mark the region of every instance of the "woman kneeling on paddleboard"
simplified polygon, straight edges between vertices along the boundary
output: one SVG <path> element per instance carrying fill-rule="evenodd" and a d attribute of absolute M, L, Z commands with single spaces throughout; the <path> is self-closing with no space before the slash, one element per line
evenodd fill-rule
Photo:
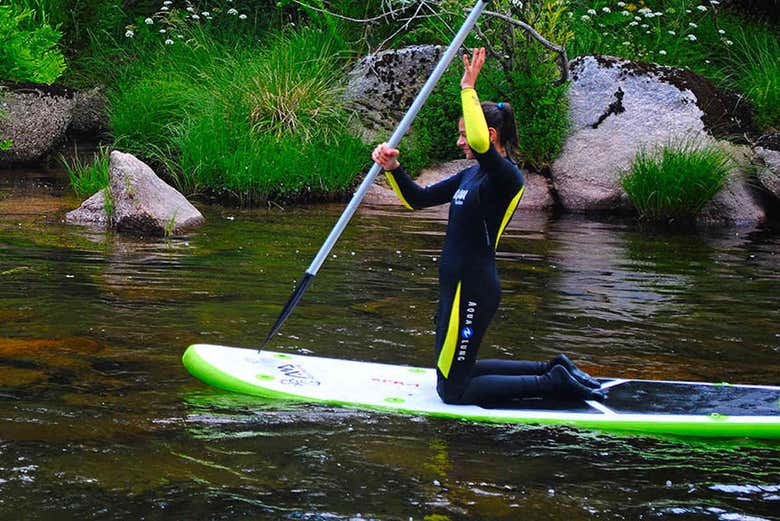
<path fill-rule="evenodd" d="M 546 396 L 565 398 L 603 399 L 598 382 L 579 369 L 563 354 L 545 362 L 494 360 L 476 360 L 481 340 L 499 305 L 500 289 L 495 260 L 496 247 L 523 194 L 524 180 L 519 168 L 507 155 L 517 144 L 516 124 L 511 106 L 506 103 L 479 102 L 475 88 L 477 78 L 485 61 L 485 48 L 474 49 L 472 60 L 463 55 L 464 72 L 461 82 L 462 117 L 459 122 L 459 137 L 457 143 L 468 159 L 476 159 L 478 163 L 436 184 L 423 188 L 413 182 L 398 161 L 399 151 L 382 143 L 375 148 L 371 158 L 385 170 L 389 182 L 402 202 L 412 210 L 451 202 L 447 230 L 439 267 L 440 297 L 437 316 L 436 343 L 437 391 L 445 403 L 487 405 L 504 403 L 516 398 Z"/>

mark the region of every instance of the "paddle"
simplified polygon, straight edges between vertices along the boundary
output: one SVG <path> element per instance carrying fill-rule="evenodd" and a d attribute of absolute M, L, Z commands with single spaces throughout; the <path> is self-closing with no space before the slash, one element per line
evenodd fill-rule
<path fill-rule="evenodd" d="M 288 318 L 310 284 L 356 210 L 381 168 L 378 164 L 374 164 L 365 177 L 317 254 L 304 274 L 258 351 L 262 350 L 281 327 L 284 321 Z M 464 23 L 448 47 L 403 118 L 388 141 L 389 147 L 393 148 L 397 147 L 401 139 L 406 132 L 436 84 L 456 54 L 484 8 L 487 2 L 479 0 L 469 14 Z"/>

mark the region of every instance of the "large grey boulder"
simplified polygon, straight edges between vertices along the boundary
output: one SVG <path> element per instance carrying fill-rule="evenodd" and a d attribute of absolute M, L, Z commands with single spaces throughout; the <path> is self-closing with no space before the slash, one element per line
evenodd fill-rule
<path fill-rule="evenodd" d="M 373 140 L 375 131 L 391 129 L 399 122 L 419 91 L 437 62 L 442 51 L 441 47 L 432 45 L 418 45 L 395 50 L 388 50 L 368 55 L 361 59 L 350 73 L 344 98 L 358 114 L 357 123 L 368 140 Z"/>
<path fill-rule="evenodd" d="M 638 151 L 682 140 L 700 140 L 715 136 L 733 135 L 752 130 L 751 112 L 748 103 L 738 97 L 720 92 L 706 79 L 684 70 L 604 56 L 583 56 L 570 63 L 572 82 L 569 94 L 571 130 L 560 156 L 551 167 L 554 186 L 565 209 L 575 212 L 604 211 L 627 211 L 631 209 L 630 201 L 620 185 L 620 177 L 630 166 Z"/>
<path fill-rule="evenodd" d="M 776 201 L 780 200 L 780 132 L 775 131 L 764 134 L 757 141 L 754 150 L 755 155 L 753 162 L 756 168 L 756 174 L 759 181 L 763 188 L 773 195 Z"/>
<path fill-rule="evenodd" d="M 754 160 L 757 167 L 757 177 L 763 187 L 776 198 L 780 200 L 780 151 L 757 146 L 754 150 L 756 155 Z"/>
<path fill-rule="evenodd" d="M 89 90 L 81 91 L 77 91 L 74 96 L 74 104 L 72 108 L 71 124 L 68 130 L 68 134 L 98 134 L 102 133 L 108 129 L 110 125 L 107 109 L 107 99 L 101 87 L 96 87 Z"/>
<path fill-rule="evenodd" d="M 109 125 L 106 107 L 106 98 L 99 87 L 86 91 L 78 91 L 61 86 L 29 83 L 0 82 L 0 140 L 11 139 L 12 145 L 8 151 L 0 151 L 0 168 L 20 164 L 38 163 L 46 160 L 70 135 L 99 134 L 105 131 Z"/>
<path fill-rule="evenodd" d="M 15 84 L 12 88 L 6 83 L 0 91 L 0 140 L 8 139 L 12 140 L 11 149 L 0 152 L 0 167 L 6 167 L 13 164 L 37 162 L 48 156 L 54 148 L 63 142 L 71 122 L 75 91 L 61 87 L 31 84 Z"/>
<path fill-rule="evenodd" d="M 104 225 L 109 223 L 120 232 L 127 232 L 139 235 L 161 236 L 178 233 L 185 229 L 202 224 L 204 219 L 200 212 L 180 193 L 160 179 L 147 165 L 130 154 L 113 151 L 110 156 L 109 176 L 110 180 L 109 195 L 101 191 L 92 196 L 77 209 L 66 214 L 66 222 L 77 224 L 89 224 Z M 110 204 L 106 204 L 106 195 L 110 196 Z"/>

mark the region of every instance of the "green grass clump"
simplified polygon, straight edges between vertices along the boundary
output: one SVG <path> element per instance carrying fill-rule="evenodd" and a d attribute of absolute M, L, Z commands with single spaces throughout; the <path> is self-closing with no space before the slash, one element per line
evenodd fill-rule
<path fill-rule="evenodd" d="M 68 160 L 63 157 L 62 160 L 70 179 L 71 185 L 76 195 L 82 198 L 90 196 L 100 190 L 107 188 L 109 184 L 109 174 L 110 152 L 107 148 L 100 147 L 98 153 L 92 162 L 82 161 L 76 154 L 72 160 Z"/>
<path fill-rule="evenodd" d="M 329 199 L 346 193 L 370 156 L 367 148 L 351 130 L 341 94 L 345 74 L 339 39 L 314 28 L 278 33 L 258 43 L 249 39 L 221 38 L 205 25 L 180 25 L 176 31 L 183 36 L 167 44 L 151 39 L 141 47 L 142 26 L 133 35 L 134 54 L 122 58 L 130 64 L 109 94 L 111 119 L 117 148 L 142 156 L 156 167 L 163 166 L 183 192 L 216 195 L 247 204 L 256 204 L 270 199 L 285 200 Z"/>
<path fill-rule="evenodd" d="M 756 123 L 762 128 L 780 128 L 780 40 L 777 35 L 764 31 L 754 31 L 739 29 L 734 32 L 734 42 L 727 57 L 727 65 L 722 68 L 722 76 L 725 83 L 742 92 L 754 103 Z"/>
<path fill-rule="evenodd" d="M 658 151 L 639 151 L 630 169 L 621 179 L 621 184 L 642 218 L 654 221 L 662 221 L 693 218 L 720 191 L 727 179 L 732 163 L 729 157 L 720 149 L 712 145 L 701 147 L 689 142 L 664 146 Z"/>

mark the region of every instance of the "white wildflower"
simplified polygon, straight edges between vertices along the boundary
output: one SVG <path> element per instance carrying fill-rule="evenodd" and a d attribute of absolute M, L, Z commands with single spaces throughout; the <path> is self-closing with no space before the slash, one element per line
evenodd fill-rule
<path fill-rule="evenodd" d="M 227 12 L 228 15 L 232 15 L 233 16 L 238 14 L 238 11 L 234 8 L 230 8 Z"/>
<path fill-rule="evenodd" d="M 206 11 L 202 12 L 201 15 L 205 17 L 209 17 L 210 16 L 210 12 Z"/>
<path fill-rule="evenodd" d="M 646 29 L 650 26 L 647 24 L 641 24 L 641 26 L 640 27 L 644 29 Z"/>
<path fill-rule="evenodd" d="M 183 35 L 179 34 L 177 34 L 176 37 L 180 39 L 183 39 L 184 37 Z"/>
<path fill-rule="evenodd" d="M 668 30 L 667 33 L 673 36 L 676 35 L 676 32 L 672 30 Z"/>
<path fill-rule="evenodd" d="M 726 33 L 726 31 L 722 29 L 720 29 L 719 28 L 718 33 L 722 35 Z"/>
<path fill-rule="evenodd" d="M 631 16 L 631 13 L 629 11 L 625 10 L 620 13 L 624 16 Z"/>
<path fill-rule="evenodd" d="M 685 37 L 689 40 L 692 41 L 696 41 L 697 39 L 697 37 L 696 36 L 692 34 L 689 34 Z"/>
<path fill-rule="evenodd" d="M 198 20 L 201 18 L 196 14 L 194 14 L 190 17 L 194 20 Z"/>
<path fill-rule="evenodd" d="M 687 9 L 684 11 L 688 14 L 690 14 L 693 12 L 689 9 Z"/>
<path fill-rule="evenodd" d="M 710 64 L 711 63 L 710 60 L 706 59 L 708 60 L 705 60 L 706 65 L 707 64 Z"/>
<path fill-rule="evenodd" d="M 617 1 L 617 6 L 620 7 L 625 7 L 625 2 L 619 1 L 618 3 Z"/>
<path fill-rule="evenodd" d="M 627 41 L 623 41 L 622 44 L 622 45 L 627 46 L 631 45 L 629 44 L 631 43 Z"/>
<path fill-rule="evenodd" d="M 644 14 L 645 19 L 646 18 L 653 18 L 655 16 L 653 12 L 648 12 Z"/>
<path fill-rule="evenodd" d="M 590 16 L 586 15 L 582 15 L 581 18 L 582 21 L 588 21 L 590 20 Z"/>
<path fill-rule="evenodd" d="M 245 20 L 247 19 L 247 15 L 245 14 L 240 14 L 238 19 Z"/>
<path fill-rule="evenodd" d="M 709 0 L 709 3 L 712 5 L 718 5 L 721 3 L 717 0 Z"/>
<path fill-rule="evenodd" d="M 642 21 L 642 18 L 640 16 L 636 16 L 633 18 L 637 21 Z"/>
<path fill-rule="evenodd" d="M 195 9 L 194 8 L 190 6 L 191 7 L 187 7 L 186 10 L 191 13 L 194 13 L 195 11 Z"/>
<path fill-rule="evenodd" d="M 635 26 L 639 25 L 637 21 L 633 21 L 628 24 L 628 25 L 632 27 Z"/>
<path fill-rule="evenodd" d="M 134 32 L 131 30 L 127 30 L 125 34 L 125 37 L 130 38 L 134 37 Z"/>
<path fill-rule="evenodd" d="M 597 15 L 597 13 L 594 8 L 593 10 L 592 8 L 590 9 L 588 9 L 587 12 L 588 15 Z"/>
<path fill-rule="evenodd" d="M 662 49 L 662 50 L 657 51 L 659 52 L 657 53 L 661 55 L 666 55 L 667 53 L 667 51 Z"/>
<path fill-rule="evenodd" d="M 707 11 L 707 7 L 703 5 L 700 5 L 696 7 L 696 9 L 702 11 L 702 12 Z"/>
<path fill-rule="evenodd" d="M 663 13 L 661 12 L 657 12 L 653 13 L 654 18 L 655 17 L 659 17 L 663 16 Z"/>
<path fill-rule="evenodd" d="M 172 4 L 173 2 L 170 0 L 165 0 L 163 3 L 163 5 L 168 6 Z"/>
<path fill-rule="evenodd" d="M 645 7 L 645 8 L 640 9 L 639 8 L 638 13 L 642 14 L 646 14 L 651 12 L 653 11 L 649 8 Z"/>
<path fill-rule="evenodd" d="M 152 25 L 154 22 L 152 18 L 147 18 L 143 21 L 148 25 Z"/>
<path fill-rule="evenodd" d="M 729 46 L 731 46 L 735 43 L 731 40 L 725 40 L 725 44 Z"/>
<path fill-rule="evenodd" d="M 170 9 L 166 6 L 162 6 L 164 7 L 161 7 L 161 11 L 167 11 Z"/>
<path fill-rule="evenodd" d="M 697 24 L 693 22 L 689 22 L 689 24 L 688 25 L 693 28 L 698 28 L 698 25 Z"/>
<path fill-rule="evenodd" d="M 162 34 L 165 34 L 167 32 L 166 29 L 161 29 L 158 31 Z"/>
<path fill-rule="evenodd" d="M 602 8 L 602 11 L 605 13 L 611 13 L 611 9 L 610 8 L 605 6 L 605 7 Z"/>
<path fill-rule="evenodd" d="M 166 44 L 164 45 L 172 45 L 174 44 L 174 40 L 170 39 L 166 39 L 164 43 Z"/>

